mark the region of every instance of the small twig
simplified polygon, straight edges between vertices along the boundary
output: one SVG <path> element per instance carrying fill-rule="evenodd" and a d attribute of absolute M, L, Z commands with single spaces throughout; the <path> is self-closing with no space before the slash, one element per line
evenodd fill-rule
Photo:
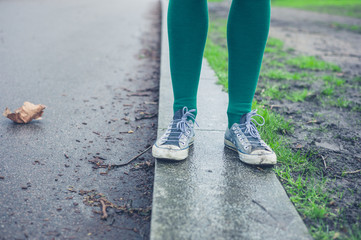
<path fill-rule="evenodd" d="M 352 174 L 361 172 L 361 169 L 353 171 L 344 172 L 341 174 Z"/>
<path fill-rule="evenodd" d="M 278 105 L 270 105 L 270 109 L 272 110 L 274 108 L 280 108 L 282 106 Z"/>
<path fill-rule="evenodd" d="M 129 230 L 135 232 L 137 232 L 137 229 L 135 228 L 128 228 L 124 227 L 112 226 L 113 227 L 119 229 L 125 230 Z"/>
<path fill-rule="evenodd" d="M 306 124 L 315 123 L 319 122 L 316 120 L 311 120 L 307 122 L 306 123 Z"/>
<path fill-rule="evenodd" d="M 137 92 L 133 93 L 127 94 L 128 97 L 135 96 L 150 96 L 150 94 L 146 92 Z"/>
<path fill-rule="evenodd" d="M 281 105 L 265 104 L 263 105 L 268 106 L 269 106 L 271 110 L 274 108 L 281 108 Z M 263 89 L 262 91 L 264 91 Z M 261 91 L 261 93 L 262 93 L 262 92 Z"/>
<path fill-rule="evenodd" d="M 107 207 L 103 199 L 100 199 L 100 201 L 102 209 L 102 215 L 101 219 L 102 219 L 106 220 L 108 216 L 107 211 L 106 212 Z"/>
<path fill-rule="evenodd" d="M 321 155 L 321 157 L 322 157 L 325 169 L 326 171 L 327 168 L 326 161 L 325 161 L 327 157 L 328 156 L 325 157 Z"/>
<path fill-rule="evenodd" d="M 151 146 L 150 146 L 143 151 L 128 161 L 128 162 L 120 164 L 116 164 L 108 165 L 108 169 L 116 168 L 121 167 L 127 165 L 133 161 L 135 160 L 146 152 L 153 147 Z"/>

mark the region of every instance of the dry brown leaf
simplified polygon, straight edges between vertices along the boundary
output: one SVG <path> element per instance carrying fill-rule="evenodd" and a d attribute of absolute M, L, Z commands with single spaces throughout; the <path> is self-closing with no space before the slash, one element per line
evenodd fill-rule
<path fill-rule="evenodd" d="M 29 102 L 24 102 L 23 106 L 22 106 L 14 111 L 16 112 L 12 113 L 8 108 L 6 108 L 4 113 L 2 114 L 6 117 L 17 123 L 27 123 L 34 119 L 37 120 L 41 119 L 41 117 L 46 106 L 41 104 L 36 105 Z"/>
<path fill-rule="evenodd" d="M 301 144 L 297 144 L 295 147 L 296 149 L 303 148 L 303 145 Z"/>

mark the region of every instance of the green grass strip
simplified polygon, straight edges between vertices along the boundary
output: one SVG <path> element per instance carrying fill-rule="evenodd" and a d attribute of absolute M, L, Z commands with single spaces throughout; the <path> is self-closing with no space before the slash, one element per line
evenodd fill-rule
<path fill-rule="evenodd" d="M 300 80 L 301 78 L 301 74 L 297 73 L 292 73 L 285 71 L 281 69 L 271 69 L 265 72 L 262 72 L 261 76 L 267 77 L 271 79 L 284 80 Z"/>
<path fill-rule="evenodd" d="M 258 113 L 263 116 L 266 122 L 265 126 L 259 127 L 259 131 L 262 137 L 276 153 L 278 158 L 278 164 L 273 168 L 299 213 L 304 218 L 312 219 L 312 223 L 309 229 L 313 237 L 317 239 L 332 239 L 336 233 L 328 230 L 328 225 L 324 223 L 323 219 L 333 214 L 327 206 L 331 200 L 329 192 L 327 191 L 325 181 L 319 181 L 316 176 L 322 175 L 322 170 L 318 167 L 316 163 L 309 160 L 313 153 L 303 154 L 293 151 L 286 136 L 293 131 L 292 121 L 288 121 L 282 116 L 265 107 L 263 102 L 258 103 L 254 100 L 252 109 L 258 109 Z M 210 29 L 210 35 L 214 34 L 207 40 L 205 52 L 205 56 L 219 79 L 218 83 L 223 85 L 224 89 L 228 91 L 228 84 L 227 80 L 228 70 L 228 55 L 226 47 L 217 44 L 212 40 L 222 35 L 223 28 L 218 25 L 211 24 Z M 334 66 L 311 57 L 302 58 L 296 58 L 297 66 L 304 66 L 301 64 L 306 64 L 306 68 L 317 69 L 339 69 Z M 307 90 L 291 93 L 288 95 L 283 95 L 278 86 L 273 86 L 273 94 L 281 94 L 279 97 L 285 97 L 293 101 L 303 101 L 308 94 Z M 272 73 L 262 73 L 265 74 L 274 75 L 278 78 L 295 79 L 296 81 L 299 77 L 287 72 L 285 73 L 276 71 Z M 273 40 L 266 46 L 282 51 L 283 42 Z M 288 85 L 281 85 L 282 89 Z"/>
<path fill-rule="evenodd" d="M 272 6 L 287 7 L 297 8 L 312 11 L 318 12 L 335 15 L 346 16 L 358 18 L 361 18 L 361 1 L 357 0 L 272 0 Z"/>
<path fill-rule="evenodd" d="M 344 24 L 335 22 L 331 24 L 331 27 L 333 27 L 337 29 L 342 29 L 347 30 L 358 33 L 361 33 L 361 26 L 359 25 L 354 25 Z M 361 9 L 360 10 L 361 12 Z"/>
<path fill-rule="evenodd" d="M 341 69 L 340 67 L 334 64 L 321 60 L 320 60 L 313 56 L 297 56 L 286 61 L 286 63 L 292 66 L 297 67 L 301 69 L 320 70 L 330 70 L 339 72 Z"/>

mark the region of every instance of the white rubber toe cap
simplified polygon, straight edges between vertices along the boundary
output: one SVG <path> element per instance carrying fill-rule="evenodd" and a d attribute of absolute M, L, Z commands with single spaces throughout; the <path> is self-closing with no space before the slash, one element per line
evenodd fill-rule
<path fill-rule="evenodd" d="M 154 144 L 152 148 L 152 153 L 153 157 L 161 159 L 176 160 L 178 161 L 186 159 L 188 156 L 189 148 L 184 149 L 180 149 L 178 146 L 172 145 L 161 145 L 160 147 L 155 144 Z"/>

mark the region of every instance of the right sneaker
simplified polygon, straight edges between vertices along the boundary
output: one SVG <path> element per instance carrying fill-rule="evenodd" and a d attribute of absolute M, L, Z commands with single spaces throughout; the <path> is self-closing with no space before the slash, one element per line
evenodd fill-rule
<path fill-rule="evenodd" d="M 166 131 L 155 143 L 152 148 L 152 153 L 153 157 L 160 159 L 177 160 L 183 160 L 187 158 L 189 151 L 189 147 L 193 144 L 194 140 L 194 124 L 192 118 L 195 122 L 195 116 L 191 113 L 196 111 L 195 109 L 189 110 L 186 106 L 174 113 L 173 119 L 170 123 Z"/>
<path fill-rule="evenodd" d="M 257 109 L 245 114 L 241 118 L 239 123 L 234 123 L 231 128 L 226 130 L 224 142 L 226 147 L 237 152 L 241 161 L 245 163 L 255 165 L 273 165 L 277 163 L 277 157 L 274 151 L 262 140 L 260 135 L 255 125 L 263 126 L 265 122 L 263 117 L 257 114 Z M 256 117 L 256 116 L 262 119 L 264 123 L 260 123 L 252 117 Z"/>

